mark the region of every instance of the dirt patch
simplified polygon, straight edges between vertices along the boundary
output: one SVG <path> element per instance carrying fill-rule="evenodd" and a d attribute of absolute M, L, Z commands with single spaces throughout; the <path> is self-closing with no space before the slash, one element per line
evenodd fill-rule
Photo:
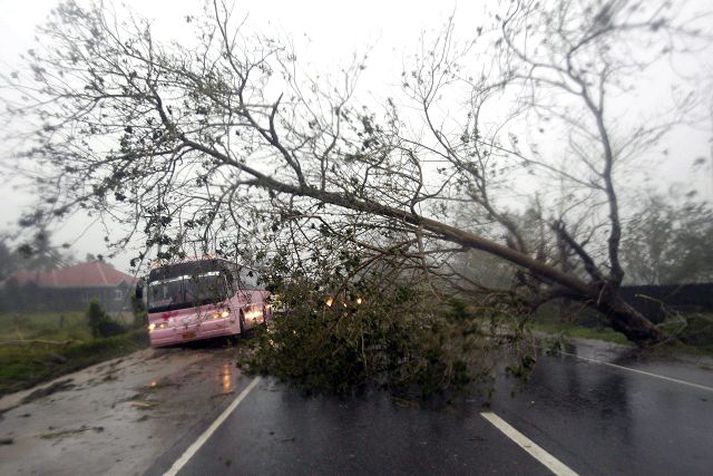
<path fill-rule="evenodd" d="M 55 393 L 72 389 L 77 386 L 73 383 L 73 379 L 69 378 L 71 379 L 66 379 L 55 382 L 50 385 L 38 389 L 32 392 L 22 399 L 20 403 L 24 404 L 32 402 L 37 399 L 51 395 Z"/>

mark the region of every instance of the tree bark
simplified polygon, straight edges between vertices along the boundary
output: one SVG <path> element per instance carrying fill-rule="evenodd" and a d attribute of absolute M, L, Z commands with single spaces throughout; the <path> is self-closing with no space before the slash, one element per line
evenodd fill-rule
<path fill-rule="evenodd" d="M 666 339 L 665 334 L 643 315 L 627 303 L 616 293 L 604 302 L 595 307 L 607 315 L 613 329 L 625 335 L 627 339 L 641 346 L 644 346 L 661 342 Z"/>

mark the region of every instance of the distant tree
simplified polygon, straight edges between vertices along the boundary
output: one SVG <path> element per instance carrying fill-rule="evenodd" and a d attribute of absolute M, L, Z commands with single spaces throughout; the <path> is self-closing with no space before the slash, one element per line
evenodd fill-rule
<path fill-rule="evenodd" d="M 56 246 L 51 243 L 51 235 L 45 228 L 41 227 L 28 240 L 17 245 L 6 237 L 0 238 L 0 280 L 5 279 L 18 270 L 24 270 L 39 271 L 58 268 L 73 261 L 72 255 L 61 246 Z"/>
<path fill-rule="evenodd" d="M 0 281 L 4 280 L 15 272 L 18 267 L 18 257 L 4 239 L 0 239 Z"/>
<path fill-rule="evenodd" d="M 23 243 L 17 247 L 16 252 L 19 268 L 27 270 L 39 271 L 46 270 L 55 269 L 70 263 L 72 259 L 68 253 L 64 253 L 61 247 L 56 246 L 51 243 L 51 233 L 43 227 L 40 227 L 34 234 L 31 239 Z"/>
<path fill-rule="evenodd" d="M 652 194 L 644 201 L 641 208 L 629 221 L 626 227 L 626 240 L 622 248 L 627 274 L 628 281 L 634 284 L 675 284 L 701 282 L 713 282 L 713 209 L 710 204 L 704 201 L 695 201 L 695 196 L 690 196 L 681 203 L 677 203 L 676 197 Z"/>
<path fill-rule="evenodd" d="M 97 300 L 92 300 L 89 304 L 85 314 L 93 337 L 108 337 L 119 334 L 125 331 L 124 327 L 109 316 Z"/>

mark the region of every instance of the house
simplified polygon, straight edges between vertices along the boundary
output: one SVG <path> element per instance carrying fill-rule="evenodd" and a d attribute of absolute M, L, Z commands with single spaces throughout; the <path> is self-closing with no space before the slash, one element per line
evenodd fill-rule
<path fill-rule="evenodd" d="M 116 269 L 108 263 L 98 260 L 94 260 L 58 269 L 43 271 L 32 271 L 22 270 L 15 273 L 0 284 L 0 309 L 18 311 L 39 311 L 43 310 L 60 311 L 69 311 L 84 310 L 92 299 L 98 300 L 107 311 L 116 312 L 131 309 L 131 298 L 137 279 Z"/>

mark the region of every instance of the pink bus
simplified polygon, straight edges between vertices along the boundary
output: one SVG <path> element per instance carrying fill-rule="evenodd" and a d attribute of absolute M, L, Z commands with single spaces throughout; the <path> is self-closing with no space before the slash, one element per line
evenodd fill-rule
<path fill-rule="evenodd" d="M 235 336 L 269 320 L 272 313 L 268 299 L 269 293 L 259 283 L 257 274 L 254 270 L 220 259 L 201 259 L 156 268 L 150 271 L 146 285 L 147 293 L 148 327 L 151 345 L 157 347 L 222 336 Z"/>

